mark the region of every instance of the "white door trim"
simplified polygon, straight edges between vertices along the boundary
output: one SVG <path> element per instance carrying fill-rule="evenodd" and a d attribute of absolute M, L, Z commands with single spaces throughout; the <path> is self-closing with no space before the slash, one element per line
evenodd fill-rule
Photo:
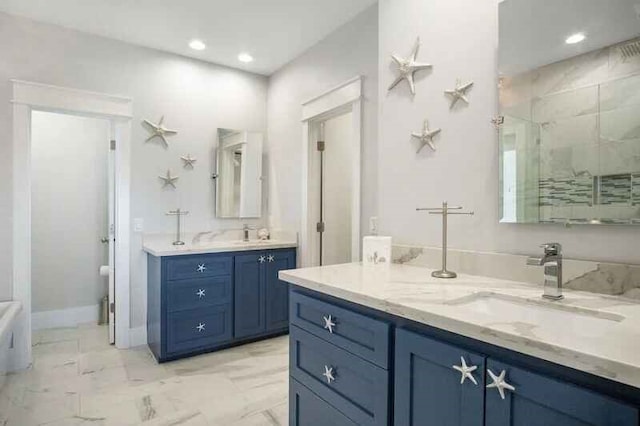
<path fill-rule="evenodd" d="M 116 313 L 116 347 L 121 348 L 129 347 L 130 310 L 129 306 L 130 290 L 130 161 L 131 119 L 133 115 L 133 101 L 129 98 L 11 79 L 13 94 L 12 100 L 13 108 L 13 277 L 12 281 L 13 299 L 21 302 L 23 307 L 18 324 L 19 333 L 16 337 L 17 369 L 27 368 L 31 362 L 31 111 L 38 110 L 96 117 L 110 120 L 115 128 L 115 135 L 118 145 L 116 152 L 116 276 Z"/>
<path fill-rule="evenodd" d="M 311 173 L 313 168 L 311 144 L 314 140 L 315 129 L 314 125 L 331 117 L 350 112 L 352 113 L 352 138 L 351 145 L 353 150 L 352 161 L 352 237 L 352 261 L 360 261 L 361 174 L 362 116 L 362 88 L 363 80 L 361 76 L 357 76 L 307 101 L 302 104 L 302 213 L 300 235 L 300 263 L 301 267 L 314 266 L 314 245 L 317 240 L 316 224 L 317 220 L 314 216 L 315 193 Z"/>

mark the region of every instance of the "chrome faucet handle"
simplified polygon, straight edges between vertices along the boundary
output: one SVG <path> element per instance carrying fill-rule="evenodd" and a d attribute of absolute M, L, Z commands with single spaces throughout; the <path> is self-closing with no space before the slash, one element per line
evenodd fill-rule
<path fill-rule="evenodd" d="M 544 253 L 547 255 L 560 255 L 562 252 L 562 245 L 559 243 L 546 243 L 539 246 L 544 249 Z"/>

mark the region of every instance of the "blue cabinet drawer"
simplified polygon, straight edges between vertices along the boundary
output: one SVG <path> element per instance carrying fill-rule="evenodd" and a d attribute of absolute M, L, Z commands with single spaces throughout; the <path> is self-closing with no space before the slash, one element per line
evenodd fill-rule
<path fill-rule="evenodd" d="M 207 347 L 230 340 L 232 336 L 231 311 L 231 304 L 227 304 L 198 309 L 171 313 L 167 314 L 166 328 L 167 338 L 167 353 L 187 351 Z"/>
<path fill-rule="evenodd" d="M 167 280 L 175 280 L 196 278 L 231 275 L 233 263 L 233 257 L 226 255 L 194 255 L 192 256 L 178 256 L 167 259 L 166 270 Z"/>
<path fill-rule="evenodd" d="M 167 283 L 167 312 L 173 312 L 178 311 L 231 303 L 232 297 L 232 283 L 230 275 L 221 277 L 201 278 L 189 280 L 173 281 Z"/>
<path fill-rule="evenodd" d="M 489 385 L 495 382 L 490 374 L 500 377 L 504 373 L 503 380 L 515 388 L 511 390 L 504 390 L 502 396 L 496 387 L 486 388 L 486 401 L 485 426 L 492 426 L 636 426 L 640 424 L 640 418 L 638 408 L 578 386 L 519 368 L 490 358 L 487 362 L 487 373 L 486 380 Z"/>
<path fill-rule="evenodd" d="M 388 371 L 366 361 L 293 325 L 290 329 L 290 375 L 359 425 L 386 425 L 388 421 L 389 378 Z"/>
<path fill-rule="evenodd" d="M 295 380 L 291 378 L 290 383 L 289 426 L 356 426 L 357 424 Z"/>
<path fill-rule="evenodd" d="M 293 291 L 290 296 L 290 318 L 291 324 L 295 325 L 326 340 L 387 370 L 389 362 L 389 342 L 390 326 L 386 322 L 374 319 Z"/>

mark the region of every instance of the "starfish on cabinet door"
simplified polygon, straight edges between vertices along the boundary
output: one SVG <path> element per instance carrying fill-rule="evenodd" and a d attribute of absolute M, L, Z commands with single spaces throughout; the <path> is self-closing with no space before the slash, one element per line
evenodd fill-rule
<path fill-rule="evenodd" d="M 205 289 L 199 289 L 197 293 L 196 293 L 199 299 L 205 296 Z"/>
<path fill-rule="evenodd" d="M 422 133 L 413 132 L 411 136 L 419 140 L 421 144 L 416 153 L 419 153 L 427 144 L 434 152 L 436 149 L 433 138 L 442 131 L 438 128 L 431 131 L 429 127 L 428 120 L 424 120 Z"/>
<path fill-rule="evenodd" d="M 198 332 L 201 332 L 205 330 L 205 324 L 203 323 L 198 323 L 200 324 L 196 327 Z"/>
<path fill-rule="evenodd" d="M 197 271 L 201 273 L 203 273 L 206 269 L 206 268 L 205 264 L 199 264 L 197 267 Z"/>
<path fill-rule="evenodd" d="M 464 383 L 467 378 L 471 381 L 476 385 L 478 384 L 472 373 L 474 371 L 477 369 L 477 366 L 467 366 L 465 359 L 461 356 L 461 366 L 455 365 L 451 367 L 461 373 L 461 379 L 460 384 L 464 384 Z"/>
<path fill-rule="evenodd" d="M 332 381 L 335 381 L 334 371 L 333 367 L 329 367 L 325 365 L 324 367 L 325 371 L 323 374 L 323 375 L 326 379 L 328 384 L 331 384 Z"/>
<path fill-rule="evenodd" d="M 177 134 L 177 131 L 171 130 L 163 126 L 164 116 L 162 116 L 157 124 L 155 124 L 146 119 L 142 121 L 149 129 L 151 133 L 149 137 L 144 141 L 147 142 L 157 137 L 161 139 L 166 147 L 168 147 L 168 142 L 166 137 Z"/>
<path fill-rule="evenodd" d="M 466 92 L 475 84 L 471 81 L 461 85 L 461 80 L 457 79 L 455 88 L 451 90 L 445 90 L 445 94 L 449 95 L 451 99 L 450 109 L 454 109 L 453 108 L 460 99 L 467 104 L 469 104 L 469 100 L 466 96 Z"/>
<path fill-rule="evenodd" d="M 332 335 L 333 333 L 333 327 L 337 326 L 336 325 L 336 324 L 333 320 L 332 316 L 330 315 L 326 316 L 323 316 L 324 324 L 324 329 L 328 330 Z"/>
<path fill-rule="evenodd" d="M 496 388 L 500 395 L 501 399 L 505 400 L 505 389 L 512 391 L 515 391 L 515 387 L 507 383 L 505 379 L 506 371 L 503 370 L 497 377 L 492 371 L 488 369 L 487 371 L 493 382 L 485 387 L 488 388 Z"/>
<path fill-rule="evenodd" d="M 181 158 L 184 163 L 184 167 L 186 168 L 188 167 L 193 169 L 194 167 L 194 163 L 198 160 L 195 158 L 191 157 L 191 155 L 189 154 L 185 156 L 182 156 Z"/>
<path fill-rule="evenodd" d="M 420 63 L 416 62 L 420 44 L 419 36 L 409 57 L 405 59 L 402 58 L 397 55 L 391 55 L 392 60 L 398 65 L 398 70 L 399 74 L 389 87 L 388 90 L 392 89 L 403 80 L 406 80 L 409 85 L 412 95 L 415 95 L 414 73 L 420 70 L 431 68 L 432 64 Z"/>
<path fill-rule="evenodd" d="M 163 182 L 163 187 L 170 185 L 174 188 L 176 188 L 175 182 L 180 178 L 177 176 L 172 176 L 171 173 L 170 169 L 168 169 L 165 176 L 158 176 Z"/>

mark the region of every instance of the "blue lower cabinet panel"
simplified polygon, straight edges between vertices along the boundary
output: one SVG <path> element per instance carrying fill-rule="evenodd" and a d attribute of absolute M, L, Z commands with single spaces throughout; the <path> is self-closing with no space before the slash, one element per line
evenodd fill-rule
<path fill-rule="evenodd" d="M 290 295 L 290 313 L 291 323 L 326 340 L 383 368 L 388 368 L 390 325 L 387 323 L 317 299 L 292 291 Z"/>
<path fill-rule="evenodd" d="M 503 400 L 496 388 L 486 388 L 486 426 L 636 426 L 640 424 L 638 409 L 607 397 L 568 383 L 558 381 L 549 377 L 529 372 L 489 358 L 487 365 L 487 384 L 493 383 L 488 371 L 497 376 L 504 372 L 504 380 L 514 387 L 513 391 L 506 390 Z"/>
<path fill-rule="evenodd" d="M 389 376 L 387 371 L 295 326 L 290 326 L 290 373 L 292 377 L 358 425 L 388 425 Z M 305 420 L 299 424 L 316 424 L 307 420 L 307 416 L 298 413 L 298 419 Z"/>
<path fill-rule="evenodd" d="M 232 303 L 232 283 L 231 276 L 204 278 L 176 281 L 169 281 L 167 284 L 167 312 L 173 312 L 190 309 L 202 308 L 215 305 Z"/>
<path fill-rule="evenodd" d="M 485 361 L 484 357 L 406 330 L 398 329 L 396 333 L 395 360 L 395 388 L 394 417 L 396 426 L 484 426 L 484 368 Z M 463 373 L 453 368 L 455 366 L 463 367 L 461 357 L 469 368 L 473 369 L 461 384 Z"/>
<path fill-rule="evenodd" d="M 266 319 L 266 327 L 268 331 L 282 330 L 288 328 L 289 320 L 289 285 L 285 282 L 278 279 L 278 272 L 282 270 L 291 269 L 295 268 L 296 264 L 295 255 L 294 251 L 289 250 L 267 255 L 267 259 L 265 275 Z"/>
<path fill-rule="evenodd" d="M 266 256 L 262 253 L 254 253 L 245 255 L 239 255 L 235 257 L 235 272 L 234 301 L 235 314 L 234 337 L 241 338 L 261 334 L 266 331 L 266 322 L 265 307 L 266 301 L 264 279 Z"/>
<path fill-rule="evenodd" d="M 294 379 L 290 377 L 290 389 L 289 396 L 290 400 L 289 409 L 289 426 L 354 426 L 358 425 L 342 413 L 330 405 Z"/>
<path fill-rule="evenodd" d="M 231 306 L 229 304 L 172 313 L 167 314 L 167 353 L 180 352 L 209 347 L 229 341 L 232 337 L 231 310 Z"/>

